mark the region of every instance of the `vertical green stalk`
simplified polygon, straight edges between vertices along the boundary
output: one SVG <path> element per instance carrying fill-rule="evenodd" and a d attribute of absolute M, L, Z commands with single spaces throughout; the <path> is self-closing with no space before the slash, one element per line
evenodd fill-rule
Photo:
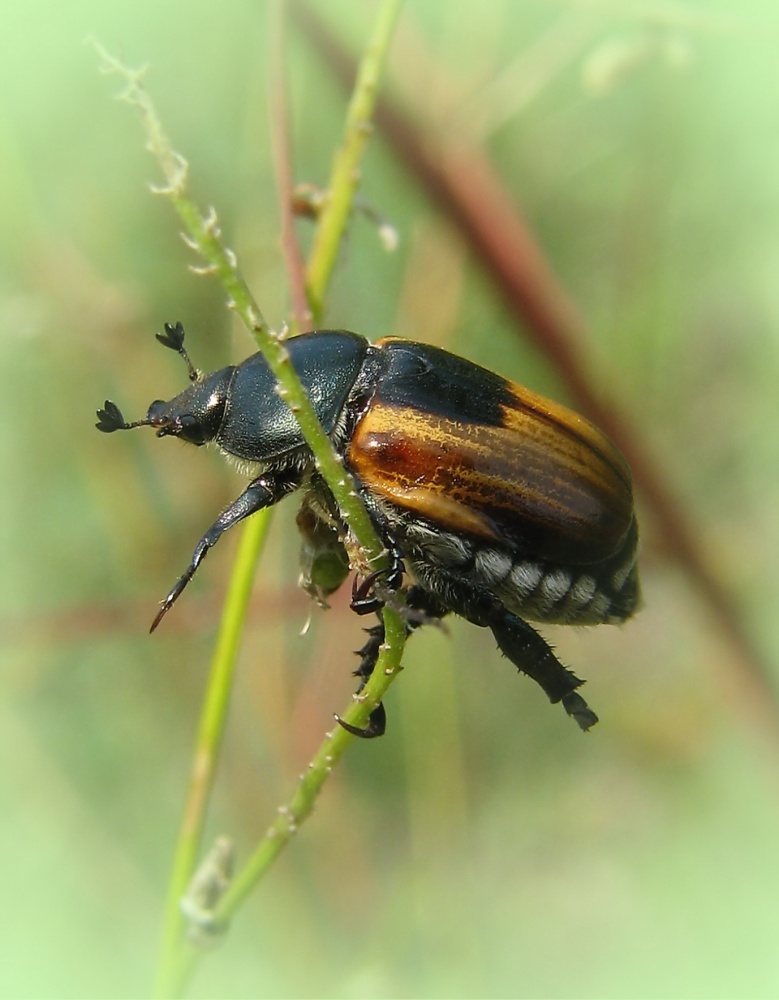
<path fill-rule="evenodd" d="M 378 83 L 400 7 L 400 0 L 385 0 L 380 9 L 373 34 L 359 67 L 353 95 L 348 108 L 344 135 L 341 145 L 335 154 L 330 181 L 321 213 L 306 273 L 306 289 L 315 324 L 320 324 L 324 313 L 325 295 L 329 285 L 360 181 L 360 166 L 368 140 L 373 130 L 372 120 L 378 89 Z"/>
<path fill-rule="evenodd" d="M 213 911 L 213 927 L 224 928 L 253 891 L 312 811 L 317 797 L 354 737 L 336 723 L 308 765 L 288 803 L 278 807 L 276 817 Z M 376 668 L 364 691 L 342 715 L 346 722 L 362 728 L 367 722 L 368 716 L 402 668 L 401 661 L 406 635 L 406 623 L 399 614 L 385 612 L 385 645 Z M 179 985 L 188 981 L 202 953 L 191 948 L 178 950 L 178 964 L 172 967 L 172 982 Z"/>
<path fill-rule="evenodd" d="M 233 253 L 223 246 L 214 214 L 203 215 L 187 195 L 187 163 L 173 150 L 137 73 L 133 73 L 102 52 L 107 69 L 120 72 L 128 82 L 125 98 L 140 110 L 150 147 L 161 165 L 168 186 L 159 191 L 171 199 L 192 244 L 206 262 L 203 272 L 216 274 L 228 294 L 230 303 L 253 334 L 278 380 L 280 393 L 296 415 L 318 465 L 369 565 L 380 566 L 384 558 L 383 547 L 347 473 L 332 448 L 295 373 L 281 340 L 271 331 L 238 270 Z M 183 941 L 184 920 L 180 905 L 202 850 L 202 832 L 225 723 L 236 659 L 258 555 L 267 527 L 267 516 L 255 515 L 244 528 L 235 570 L 229 587 L 201 717 L 190 784 L 171 875 L 155 989 L 156 996 L 180 995 L 200 955 Z M 385 0 L 363 59 L 347 117 L 344 140 L 335 157 L 328 199 L 319 222 L 307 278 L 307 293 L 314 316 L 321 319 L 327 290 L 359 180 L 359 165 L 369 136 L 379 77 L 399 8 L 399 0 Z M 326 779 L 353 737 L 336 725 L 315 756 L 288 805 L 283 808 L 213 915 L 217 923 L 226 920 L 248 895 L 309 812 Z M 362 727 L 398 671 L 405 639 L 405 624 L 397 612 L 385 611 L 386 639 L 375 674 L 361 696 L 343 714 L 345 721 Z"/>
<path fill-rule="evenodd" d="M 263 511 L 249 520 L 243 529 L 224 605 L 202 708 L 185 808 L 176 846 L 167 895 L 155 988 L 155 996 L 173 996 L 179 982 L 174 978 L 185 928 L 181 903 L 202 851 L 202 834 L 205 823 L 207 806 L 213 784 L 220 751 L 239 648 L 260 554 L 264 544 L 270 522 L 269 511 Z"/>

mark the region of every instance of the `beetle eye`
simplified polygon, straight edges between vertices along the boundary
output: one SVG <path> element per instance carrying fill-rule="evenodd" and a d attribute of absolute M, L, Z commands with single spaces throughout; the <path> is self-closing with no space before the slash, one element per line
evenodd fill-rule
<path fill-rule="evenodd" d="M 177 422 L 180 428 L 178 435 L 184 440 L 195 445 L 204 445 L 206 440 L 203 424 L 197 417 L 191 414 L 182 414 Z"/>

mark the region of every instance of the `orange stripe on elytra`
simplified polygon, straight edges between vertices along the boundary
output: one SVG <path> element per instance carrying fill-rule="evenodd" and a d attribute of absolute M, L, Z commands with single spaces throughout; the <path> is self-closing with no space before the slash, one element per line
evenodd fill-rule
<path fill-rule="evenodd" d="M 371 407 L 356 428 L 346 455 L 350 465 L 370 490 L 449 529 L 491 538 L 499 537 L 498 520 L 520 526 L 533 525 L 559 543 L 572 545 L 583 559 L 601 558 L 615 550 L 629 526 L 629 485 L 623 478 L 623 464 L 608 440 L 582 418 L 531 393 L 525 401 L 518 396 L 516 408 L 507 408 L 503 426 L 454 421 L 436 413 L 379 402 Z"/>

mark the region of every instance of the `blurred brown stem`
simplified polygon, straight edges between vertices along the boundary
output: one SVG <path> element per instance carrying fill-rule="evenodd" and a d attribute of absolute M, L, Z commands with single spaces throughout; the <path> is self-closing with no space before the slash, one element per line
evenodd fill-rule
<path fill-rule="evenodd" d="M 293 208 L 294 177 L 286 66 L 286 26 L 285 11 L 282 0 L 277 0 L 272 6 L 271 27 L 273 37 L 270 45 L 271 65 L 270 81 L 271 87 L 271 117 L 275 174 L 280 207 L 281 237 L 290 295 L 290 310 L 297 333 L 309 329 L 312 321 L 312 313 L 307 299 L 305 287 L 305 261 L 296 235 Z"/>

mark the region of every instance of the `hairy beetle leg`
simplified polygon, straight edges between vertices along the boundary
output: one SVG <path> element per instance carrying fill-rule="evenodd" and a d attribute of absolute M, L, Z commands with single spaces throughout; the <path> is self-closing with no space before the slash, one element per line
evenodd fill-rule
<path fill-rule="evenodd" d="M 552 703 L 561 703 L 566 711 L 585 732 L 598 722 L 598 717 L 589 707 L 577 690 L 583 682 L 560 662 L 545 639 L 523 619 L 507 610 L 501 602 L 488 592 L 479 591 L 450 576 L 445 585 L 446 605 L 421 585 L 410 588 L 408 598 L 409 605 L 420 609 L 434 618 L 450 610 L 478 626 L 490 628 L 500 650 L 517 668 L 535 681 L 542 689 Z"/>
<path fill-rule="evenodd" d="M 357 670 L 353 671 L 353 676 L 361 678 L 361 689 L 373 673 L 377 661 L 381 646 L 384 642 L 385 634 L 383 619 L 379 615 L 379 620 L 377 624 L 365 630 L 368 636 L 366 643 L 355 653 L 362 658 Z"/>
<path fill-rule="evenodd" d="M 561 702 L 565 710 L 577 723 L 585 732 L 598 722 L 598 716 L 591 710 L 582 696 L 575 691 L 584 683 L 574 673 L 562 665 L 545 639 L 521 618 L 500 607 L 501 611 L 488 622 L 499 647 L 506 657 L 512 661 L 519 670 L 535 680 L 553 703 Z"/>
<path fill-rule="evenodd" d="M 578 693 L 574 691 L 562 697 L 561 702 L 568 715 L 574 719 L 582 730 L 586 732 L 599 721 L 597 715 L 591 710 L 586 702 Z"/>

